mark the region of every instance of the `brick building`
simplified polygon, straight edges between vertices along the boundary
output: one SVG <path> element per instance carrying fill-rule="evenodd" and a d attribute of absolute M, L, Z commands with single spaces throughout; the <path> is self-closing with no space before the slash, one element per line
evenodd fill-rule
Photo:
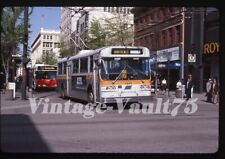
<path fill-rule="evenodd" d="M 148 47 L 150 49 L 152 58 L 155 65 L 152 65 L 152 69 L 156 71 L 159 75 L 159 79 L 168 78 L 168 68 L 170 76 L 169 76 L 170 86 L 171 89 L 175 89 L 176 83 L 181 77 L 181 57 L 180 59 L 182 46 L 183 36 L 182 31 L 183 27 L 182 14 L 178 14 L 181 12 L 182 8 L 174 7 L 159 7 L 145 8 L 143 7 L 139 8 L 137 7 L 132 9 L 134 16 L 134 27 L 135 33 L 134 41 L 135 45 Z"/>
<path fill-rule="evenodd" d="M 219 78 L 219 58 L 219 11 L 215 8 L 207 8 L 185 7 L 134 7 L 131 11 L 134 15 L 134 41 L 135 45 L 148 47 L 150 49 L 151 53 L 150 61 L 152 62 L 152 70 L 159 74 L 159 79 L 165 78 L 170 81 L 170 89 L 172 90 L 176 88 L 176 83 L 179 79 L 186 78 L 189 73 L 193 75 L 194 91 L 201 92 L 205 89 L 205 83 L 208 77 L 215 77 Z M 217 64 L 216 66 L 212 63 Z"/>

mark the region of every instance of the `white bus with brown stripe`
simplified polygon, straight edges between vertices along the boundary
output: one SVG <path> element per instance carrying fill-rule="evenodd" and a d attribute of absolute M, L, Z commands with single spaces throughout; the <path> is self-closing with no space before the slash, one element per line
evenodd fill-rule
<path fill-rule="evenodd" d="M 75 98 L 83 100 L 90 102 L 98 102 L 107 103 L 116 102 L 117 98 L 127 99 L 128 98 L 133 99 L 130 101 L 138 101 L 139 98 L 148 97 L 151 95 L 151 90 L 150 67 L 149 61 L 150 53 L 148 49 L 144 47 L 126 46 L 111 46 L 93 50 L 82 50 L 76 55 L 66 58 L 61 59 L 58 63 L 57 79 L 58 93 L 63 97 L 68 97 Z"/>

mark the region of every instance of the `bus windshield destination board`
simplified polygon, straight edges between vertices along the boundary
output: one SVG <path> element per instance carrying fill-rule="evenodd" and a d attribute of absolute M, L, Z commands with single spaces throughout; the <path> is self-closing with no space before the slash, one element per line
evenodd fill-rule
<path fill-rule="evenodd" d="M 130 55 L 134 54 L 138 55 L 143 54 L 142 49 L 128 49 L 124 48 L 126 49 L 120 48 L 116 48 L 112 49 L 111 55 L 112 54 L 116 55 L 114 54 L 121 55 Z"/>
<path fill-rule="evenodd" d="M 38 70 L 57 70 L 56 66 L 38 66 Z"/>

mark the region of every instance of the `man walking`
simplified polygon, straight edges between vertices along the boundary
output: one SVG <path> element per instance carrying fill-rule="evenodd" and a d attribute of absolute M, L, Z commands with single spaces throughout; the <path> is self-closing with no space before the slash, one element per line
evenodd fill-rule
<path fill-rule="evenodd" d="M 205 101 L 209 102 L 212 102 L 212 96 L 211 91 L 212 81 L 210 77 L 206 84 L 206 94 L 207 100 Z"/>
<path fill-rule="evenodd" d="M 187 80 L 185 88 L 186 100 L 190 100 L 188 99 L 191 98 L 193 84 L 192 81 L 192 77 L 193 76 L 189 75 Z"/>

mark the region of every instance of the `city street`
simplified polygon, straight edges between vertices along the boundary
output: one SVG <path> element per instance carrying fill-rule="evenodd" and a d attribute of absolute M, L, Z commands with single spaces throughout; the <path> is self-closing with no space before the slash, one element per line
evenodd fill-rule
<path fill-rule="evenodd" d="M 56 114 L 42 113 L 42 108 L 38 109 L 36 113 L 32 114 L 29 100 L 24 101 L 19 97 L 15 100 L 10 100 L 7 94 L 2 94 L 1 101 L 1 147 L 2 151 L 7 152 L 70 152 L 78 153 L 76 152 L 90 153 L 94 152 L 119 153 L 213 153 L 217 151 L 218 147 L 218 123 L 219 105 L 205 102 L 204 94 L 194 94 L 194 98 L 198 98 L 197 104 L 198 108 L 196 112 L 189 115 L 184 112 L 186 102 L 182 104 L 176 116 L 171 116 L 171 114 L 158 113 L 152 114 L 146 114 L 142 113 L 136 114 L 129 114 L 130 108 L 127 106 L 121 114 L 114 104 L 114 110 L 108 110 L 104 113 L 100 114 L 96 112 L 92 118 L 84 118 L 82 114 L 77 113 L 67 114 L 68 113 Z M 68 101 L 61 99 L 54 91 L 34 93 L 33 96 L 37 98 L 37 103 L 43 98 L 49 98 L 50 102 L 59 103 L 63 104 Z M 147 102 L 156 103 L 156 98 L 153 94 L 154 97 Z M 170 102 L 173 101 L 171 96 Z M 76 103 L 74 99 L 72 103 Z M 19 96 L 20 92 L 16 94 Z M 157 97 L 163 97 L 162 95 Z"/>

